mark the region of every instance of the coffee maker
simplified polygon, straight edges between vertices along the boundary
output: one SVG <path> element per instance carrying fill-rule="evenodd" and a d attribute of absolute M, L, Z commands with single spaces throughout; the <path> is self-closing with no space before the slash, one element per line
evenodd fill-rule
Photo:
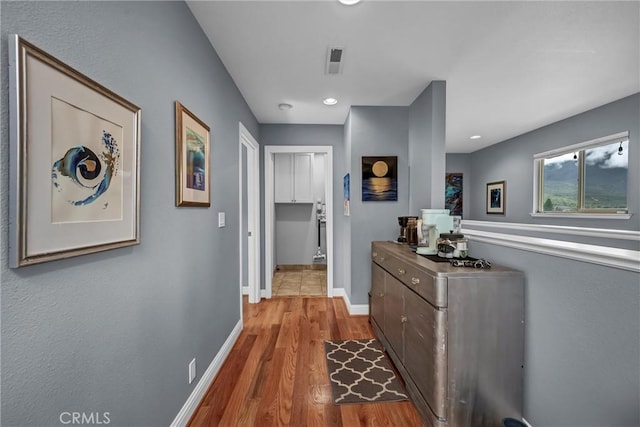
<path fill-rule="evenodd" d="M 412 239 L 412 235 L 415 234 L 415 225 L 418 218 L 417 216 L 399 216 L 398 219 L 398 223 L 400 227 L 400 233 L 397 239 L 398 243 L 411 244 Z"/>

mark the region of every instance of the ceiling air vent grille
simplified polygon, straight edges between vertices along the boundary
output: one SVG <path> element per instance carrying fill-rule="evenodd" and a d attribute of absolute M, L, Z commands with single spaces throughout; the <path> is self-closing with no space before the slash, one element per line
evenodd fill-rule
<path fill-rule="evenodd" d="M 327 52 L 327 56 L 326 73 L 329 74 L 340 74 L 342 70 L 342 59 L 344 50 L 343 48 L 335 47 L 332 48 L 330 47 Z"/>

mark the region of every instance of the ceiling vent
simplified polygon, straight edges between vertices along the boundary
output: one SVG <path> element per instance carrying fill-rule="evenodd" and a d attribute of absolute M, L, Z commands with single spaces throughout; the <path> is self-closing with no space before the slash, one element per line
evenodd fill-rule
<path fill-rule="evenodd" d="M 342 71 L 342 60 L 344 49 L 339 47 L 331 47 L 327 49 L 327 53 L 326 74 L 340 74 Z"/>

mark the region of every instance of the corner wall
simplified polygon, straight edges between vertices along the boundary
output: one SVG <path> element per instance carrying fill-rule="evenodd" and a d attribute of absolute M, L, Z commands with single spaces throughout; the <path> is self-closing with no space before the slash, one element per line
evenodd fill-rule
<path fill-rule="evenodd" d="M 371 282 L 371 259 L 370 254 L 371 240 L 396 240 L 399 229 L 397 216 L 408 215 L 409 198 L 408 147 L 408 107 L 352 107 L 349 117 L 350 126 L 351 186 L 351 215 L 349 219 L 350 225 L 350 241 L 351 275 L 350 280 L 351 292 L 348 296 L 352 304 L 368 304 L 368 294 Z M 398 177 L 398 201 L 362 202 L 362 175 L 361 160 L 362 156 L 397 156 Z"/>
<path fill-rule="evenodd" d="M 1 71 L 0 179 L 1 255 L 2 425 L 59 425 L 62 411 L 108 414 L 112 425 L 169 425 L 179 412 L 209 364 L 240 320 L 238 176 L 238 120 L 258 138 L 258 124 L 185 2 L 5 2 L 1 2 Z M 141 177 L 141 245 L 15 269 L 8 269 L 7 235 L 9 142 L 8 137 L 8 35 L 16 33 L 142 108 Z M 212 208 L 175 208 L 174 204 L 174 103 L 177 99 L 211 127 L 212 165 Z M 196 383 L 188 384 L 187 365 L 195 357 L 197 361 Z M 217 212 L 226 212 L 227 227 L 217 228 Z"/>
<path fill-rule="evenodd" d="M 445 167 L 446 101 L 446 81 L 433 81 L 427 87 L 409 107 L 409 180 L 410 186 L 409 215 L 420 215 L 420 209 L 444 209 Z"/>

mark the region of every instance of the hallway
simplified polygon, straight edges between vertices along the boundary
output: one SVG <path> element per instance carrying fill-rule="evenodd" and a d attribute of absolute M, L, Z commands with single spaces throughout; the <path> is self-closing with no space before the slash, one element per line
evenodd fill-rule
<path fill-rule="evenodd" d="M 190 422 L 189 426 L 350 426 L 419 426 L 423 424 L 411 401 L 388 403 L 333 405 L 324 356 L 323 341 L 331 340 L 370 338 L 373 334 L 367 316 L 349 316 L 343 300 L 339 298 L 276 298 L 249 305 L 245 296 L 243 303 L 244 317 L 244 329 Z"/>

